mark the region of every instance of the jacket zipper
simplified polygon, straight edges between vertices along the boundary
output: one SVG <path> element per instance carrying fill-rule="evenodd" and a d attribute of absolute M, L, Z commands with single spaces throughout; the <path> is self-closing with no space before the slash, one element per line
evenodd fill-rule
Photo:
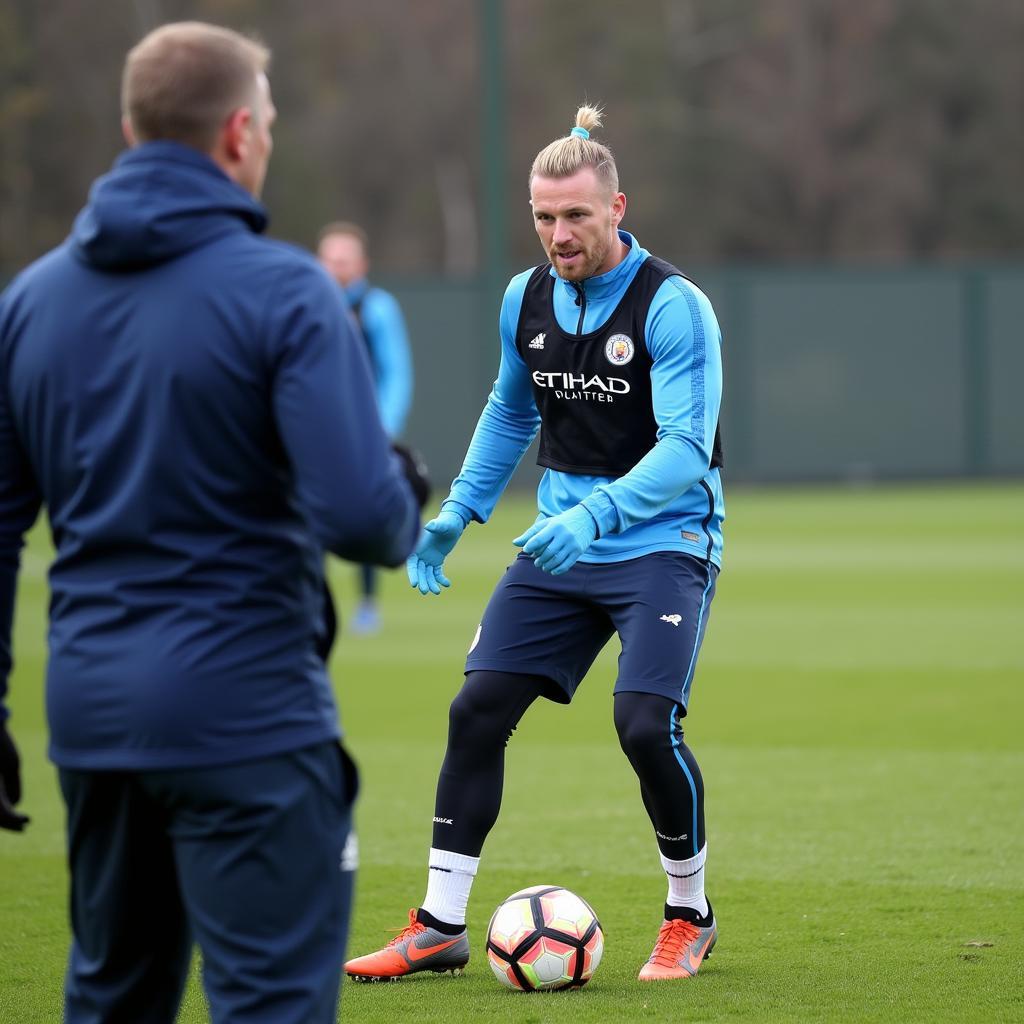
<path fill-rule="evenodd" d="M 586 308 L 586 297 L 584 288 L 581 283 L 573 282 L 573 285 L 577 293 L 576 304 L 580 306 L 580 312 L 578 320 L 576 335 L 581 337 L 583 330 Z"/>

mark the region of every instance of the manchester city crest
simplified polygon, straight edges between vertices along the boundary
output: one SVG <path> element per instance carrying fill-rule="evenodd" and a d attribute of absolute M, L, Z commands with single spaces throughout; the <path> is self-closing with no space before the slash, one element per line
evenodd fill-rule
<path fill-rule="evenodd" d="M 633 357 L 635 349 L 633 341 L 626 335 L 621 333 L 610 336 L 605 347 L 605 355 L 610 363 L 619 366 L 629 363 Z"/>

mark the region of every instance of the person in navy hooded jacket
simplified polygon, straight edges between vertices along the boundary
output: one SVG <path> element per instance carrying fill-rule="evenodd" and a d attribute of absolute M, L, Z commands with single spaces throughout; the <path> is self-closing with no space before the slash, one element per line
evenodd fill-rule
<path fill-rule="evenodd" d="M 263 46 L 233 32 L 201 23 L 178 23 L 149 33 L 128 55 L 123 80 L 124 132 L 129 148 L 94 186 L 68 240 L 20 274 L 0 299 L 0 823 L 21 829 L 19 768 L 2 701 L 11 664 L 12 607 L 22 538 L 45 504 L 54 542 L 46 697 L 51 747 L 67 809 L 72 939 L 64 996 L 66 1021 L 174 1021 L 194 941 L 202 948 L 206 992 L 214 1021 L 334 1022 L 347 932 L 354 848 L 349 829 L 356 771 L 342 748 L 332 689 L 316 644 L 323 628 L 323 550 L 357 562 L 396 566 L 410 554 L 419 533 L 418 503 L 378 417 L 366 352 L 324 271 L 302 250 L 260 237 L 268 220 L 258 198 L 271 151 L 272 105 Z"/>

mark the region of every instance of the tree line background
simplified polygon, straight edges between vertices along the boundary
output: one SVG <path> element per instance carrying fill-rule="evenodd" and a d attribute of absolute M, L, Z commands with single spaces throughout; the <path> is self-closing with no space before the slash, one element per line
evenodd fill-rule
<path fill-rule="evenodd" d="M 482 178 L 486 145 L 501 144 L 508 184 L 500 213 L 509 225 L 507 260 L 513 270 L 539 257 L 527 210 L 526 172 L 537 149 L 570 129 L 576 105 L 586 97 L 606 107 L 605 140 L 614 148 L 630 204 L 626 224 L 649 249 L 688 263 L 867 263 L 1019 257 L 1024 239 L 1024 3 L 1019 0 L 638 0 L 506 0 L 500 6 L 504 93 L 500 119 L 483 123 L 482 17 L 485 0 L 300 0 L 0 0 L 0 279 L 8 276 L 64 237 L 92 182 L 120 151 L 118 82 L 124 54 L 145 31 L 165 21 L 198 18 L 256 33 L 274 50 L 271 80 L 279 117 L 266 194 L 274 235 L 311 246 L 321 223 L 341 217 L 358 220 L 370 230 L 376 266 L 391 273 L 466 276 L 480 271 L 489 219 Z"/>

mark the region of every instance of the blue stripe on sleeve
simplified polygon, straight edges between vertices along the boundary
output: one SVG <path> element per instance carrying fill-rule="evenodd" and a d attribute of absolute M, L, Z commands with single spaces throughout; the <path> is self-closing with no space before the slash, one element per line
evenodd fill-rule
<path fill-rule="evenodd" d="M 692 404 L 690 428 L 695 438 L 702 442 L 705 438 L 705 376 L 706 338 L 704 323 L 695 294 L 681 278 L 671 278 L 673 282 L 685 297 L 691 317 L 693 329 L 693 358 L 691 376 L 691 400 Z"/>

